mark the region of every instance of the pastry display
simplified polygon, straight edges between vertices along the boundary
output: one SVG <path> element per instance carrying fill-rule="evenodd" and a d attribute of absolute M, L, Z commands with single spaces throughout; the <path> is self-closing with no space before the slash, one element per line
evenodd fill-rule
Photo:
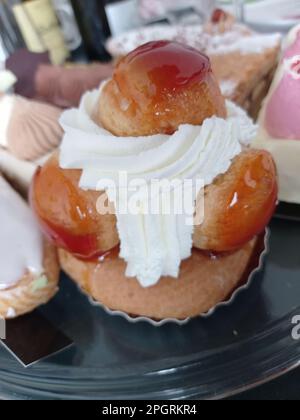
<path fill-rule="evenodd" d="M 7 70 L 1 70 L 0 68 L 0 95 L 2 92 L 2 94 L 8 91 L 12 88 L 16 81 L 16 79 L 15 75 L 11 72 Z"/>
<path fill-rule="evenodd" d="M 15 93 L 26 98 L 48 103 L 57 107 L 62 108 L 77 106 L 83 93 L 88 90 L 99 86 L 100 82 L 111 76 L 113 69 L 113 64 L 109 63 L 87 63 L 89 64 L 68 63 L 63 66 L 54 65 L 50 64 L 48 53 L 32 53 L 25 49 L 17 49 L 6 61 L 5 66 L 10 71 L 16 82 L 14 89 Z M 1 79 L 0 81 L 0 93 L 1 91 Z"/>
<path fill-rule="evenodd" d="M 1 225 L 1 238 L 0 242 L 1 258 L 0 299 L 0 317 L 7 319 L 14 318 L 20 315 L 30 312 L 39 306 L 47 302 L 55 295 L 58 290 L 59 268 L 56 249 L 43 238 L 35 219 L 30 209 L 23 200 L 1 176 L 0 179 L 0 203 Z"/>
<path fill-rule="evenodd" d="M 113 64 L 109 63 L 92 63 L 90 64 L 74 64 L 63 67 L 44 64 L 40 65 L 36 72 L 34 81 L 35 89 L 35 98 L 62 108 L 66 108 L 79 105 L 81 96 L 88 90 L 98 87 L 101 82 L 107 78 L 110 77 L 113 71 Z"/>
<path fill-rule="evenodd" d="M 212 21 L 202 27 L 201 25 L 183 26 L 155 25 L 125 33 L 108 41 L 107 48 L 113 57 L 121 57 L 127 54 L 132 50 L 145 43 L 161 39 L 172 40 L 188 45 L 207 54 L 211 58 L 212 67 L 221 87 L 222 92 L 226 98 L 233 101 L 248 111 L 250 115 L 256 118 L 262 101 L 268 91 L 277 65 L 281 42 L 281 36 L 277 34 L 258 34 L 246 26 L 236 23 L 232 16 L 220 10 L 213 12 Z"/>
<path fill-rule="evenodd" d="M 244 278 L 250 275 L 250 261 L 257 250 L 258 238 L 264 231 L 274 211 L 277 200 L 277 184 L 275 164 L 267 151 L 250 149 L 249 145 L 256 133 L 256 127 L 243 110 L 224 98 L 216 81 L 209 58 L 197 50 L 176 42 L 158 41 L 141 46 L 124 57 L 117 65 L 112 78 L 93 91 L 88 92 L 83 96 L 79 108 L 63 112 L 60 120 L 65 133 L 60 149 L 36 172 L 31 189 L 31 204 L 43 230 L 59 249 L 61 266 L 81 288 L 97 301 L 109 308 L 133 315 L 157 319 L 193 317 L 207 312 L 229 297 Z M 154 180 L 172 182 L 179 180 L 185 194 L 191 199 L 190 205 L 180 211 L 163 210 L 167 199 L 177 204 L 176 187 L 167 191 L 163 188 L 154 194 L 147 195 L 147 189 Z M 157 212 L 148 209 L 157 198 L 161 199 Z M 197 221 L 199 206 L 203 210 L 204 220 Z M 190 188 L 185 184 L 185 180 L 195 183 L 195 188 Z M 135 199 L 138 203 L 133 212 L 131 206 Z"/>
<path fill-rule="evenodd" d="M 268 150 L 273 156 L 276 162 L 279 178 L 279 198 L 281 201 L 300 204 L 300 182 L 299 178 L 300 156 L 300 95 L 300 26 L 296 26 L 290 33 L 285 42 L 285 48 L 283 56 L 276 73 L 274 80 L 259 117 L 259 130 L 258 135 L 254 143 L 254 147 Z"/>
<path fill-rule="evenodd" d="M 36 169 L 47 157 L 53 151 L 58 147 L 61 141 L 63 133 L 58 121 L 61 114 L 61 110 L 53 106 L 27 99 L 17 95 L 7 94 L 0 96 L 0 110 L 1 116 L 0 139 L 0 170 L 15 184 L 23 191 L 26 192 Z"/>

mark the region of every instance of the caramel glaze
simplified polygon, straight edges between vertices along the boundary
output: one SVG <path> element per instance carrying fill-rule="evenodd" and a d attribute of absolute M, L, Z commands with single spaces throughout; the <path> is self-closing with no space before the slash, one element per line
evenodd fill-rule
<path fill-rule="evenodd" d="M 86 261 L 95 261 L 105 253 L 94 250 L 97 249 L 97 235 L 93 234 L 94 233 L 83 235 L 76 235 L 69 232 L 65 229 L 59 226 L 53 224 L 48 221 L 40 220 L 40 225 L 43 232 L 46 236 L 51 242 L 56 244 L 58 247 L 66 249 L 72 249 L 74 256 Z"/>
<path fill-rule="evenodd" d="M 105 263 L 108 260 L 115 260 L 119 258 L 120 251 L 120 247 L 119 245 L 106 252 L 101 253 L 95 256 L 88 259 L 89 262 L 94 263 L 101 265 Z M 192 249 L 192 253 L 198 253 L 207 258 L 211 260 L 221 259 L 229 255 L 233 254 L 238 250 L 234 250 L 225 252 L 217 252 L 213 251 L 203 250 L 193 247 Z M 256 247 L 256 258 L 259 249 L 259 255 L 264 247 L 264 239 L 265 231 L 258 236 L 258 243 Z M 87 262 L 87 258 L 78 257 L 77 258 Z"/>
<path fill-rule="evenodd" d="M 121 91 L 131 97 L 136 97 L 137 102 L 147 100 L 152 103 L 158 104 L 163 101 L 164 97 L 179 90 L 186 89 L 197 83 L 203 82 L 212 70 L 209 58 L 203 54 L 193 49 L 174 42 L 164 41 L 152 42 L 142 46 L 121 60 L 116 69 L 114 77 Z M 126 76 L 131 74 L 134 82 L 129 84 Z"/>
<path fill-rule="evenodd" d="M 213 116 L 226 117 L 225 102 L 213 73 L 209 58 L 197 50 L 179 43 L 167 41 L 156 41 L 141 46 L 125 57 L 118 63 L 111 81 L 105 86 L 100 98 L 98 118 L 99 122 L 107 129 L 118 136 L 139 136 L 155 134 L 173 134 L 180 124 L 188 124 L 201 125 L 205 119 Z"/>
<path fill-rule="evenodd" d="M 57 157 L 54 155 L 42 168 L 38 168 L 32 182 L 30 192 L 30 203 L 40 223 L 42 229 L 47 238 L 53 242 L 57 247 L 67 249 L 77 257 L 88 260 L 100 256 L 105 252 L 118 244 L 119 240 L 115 226 L 115 217 L 110 215 L 100 217 L 97 211 L 96 205 L 99 193 L 92 191 L 83 191 L 77 187 L 82 172 L 73 170 L 63 170 L 59 168 Z"/>
<path fill-rule="evenodd" d="M 197 248 L 218 251 L 233 251 L 241 247 L 262 231 L 269 222 L 276 206 L 278 190 L 275 166 L 271 156 L 266 151 L 257 151 L 252 149 L 243 152 L 234 160 L 230 169 L 227 173 L 221 175 L 206 189 L 205 202 L 205 218 L 203 224 L 195 227 L 194 238 L 194 244 Z"/>
<path fill-rule="evenodd" d="M 34 186 L 40 177 L 42 168 L 38 168 L 34 176 L 34 178 L 30 192 L 30 203 L 38 217 L 42 229 L 47 238 L 57 245 L 59 247 L 72 250 L 75 256 L 81 256 L 81 258 L 91 258 L 98 256 L 97 249 L 97 237 L 95 233 L 89 233 L 82 235 L 77 232 L 73 232 L 66 226 L 64 227 L 48 219 L 46 220 L 41 213 L 39 207 L 39 203 L 34 192 L 33 184 Z M 70 185 L 68 185 L 68 199 L 65 203 L 65 211 L 69 212 L 70 217 L 72 221 L 76 222 L 76 225 L 84 226 L 83 232 L 92 232 L 91 226 L 93 221 L 84 216 L 88 214 L 88 210 L 84 208 L 87 204 L 82 205 L 82 200 L 80 201 L 77 194 L 73 193 Z M 64 185 L 62 181 L 60 185 Z M 66 208 L 67 205 L 68 210 Z"/>
<path fill-rule="evenodd" d="M 261 153 L 263 154 L 254 157 L 252 166 L 246 161 L 243 170 L 235 179 L 235 186 L 232 193 L 225 202 L 223 212 L 224 232 L 219 234 L 227 237 L 228 249 L 236 249 L 242 246 L 256 234 L 262 231 L 269 222 L 273 214 L 277 203 L 278 189 L 276 177 L 274 163 L 270 155 Z M 232 223 L 232 220 L 240 220 L 235 231 L 235 235 L 231 235 L 231 240 L 229 232 L 226 232 L 226 227 Z M 243 218 L 247 219 L 248 226 L 243 222 Z M 252 218 L 248 215 L 252 215 Z M 256 210 L 257 205 L 258 211 Z"/>
<path fill-rule="evenodd" d="M 173 111 L 168 106 L 171 97 L 206 81 L 208 77 L 212 72 L 210 61 L 208 57 L 193 49 L 173 42 L 163 41 L 151 42 L 137 49 L 123 59 L 117 67 L 115 74 L 115 79 L 119 89 L 131 104 L 130 111 L 135 116 L 139 108 L 145 108 L 152 109 L 154 117 L 159 118 Z M 174 131 L 174 128 L 166 126 L 164 132 L 171 135 Z"/>

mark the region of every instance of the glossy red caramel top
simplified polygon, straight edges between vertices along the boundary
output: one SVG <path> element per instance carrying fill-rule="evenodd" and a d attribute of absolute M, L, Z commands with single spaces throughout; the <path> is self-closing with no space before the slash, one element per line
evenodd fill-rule
<path fill-rule="evenodd" d="M 133 89 L 138 91 L 142 95 L 159 102 L 160 97 L 194 85 L 205 80 L 207 76 L 211 71 L 211 64 L 208 57 L 193 48 L 175 42 L 167 41 L 157 41 L 148 43 L 140 47 L 125 57 L 118 65 L 115 72 L 114 77 L 119 87 L 123 94 L 133 94 Z"/>
<path fill-rule="evenodd" d="M 212 23 L 217 24 L 221 22 L 226 19 L 227 15 L 222 9 L 215 9 L 213 13 L 212 12 L 211 21 Z"/>

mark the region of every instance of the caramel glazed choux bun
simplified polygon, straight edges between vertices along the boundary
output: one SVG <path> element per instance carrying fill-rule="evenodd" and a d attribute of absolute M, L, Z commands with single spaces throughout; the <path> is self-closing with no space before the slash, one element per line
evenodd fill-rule
<path fill-rule="evenodd" d="M 11 319 L 30 312 L 49 301 L 58 291 L 59 274 L 60 270 L 56 248 L 43 237 L 33 214 L 29 207 L 12 187 L 0 175 L 0 202 L 1 232 L 0 245 L 1 265 L 0 288 L 0 318 L 5 319 Z"/>
<path fill-rule="evenodd" d="M 134 316 L 144 316 L 155 319 L 177 318 L 184 319 L 205 313 L 231 295 L 245 275 L 250 274 L 249 265 L 257 249 L 258 238 L 271 218 L 277 201 L 277 186 L 276 171 L 272 158 L 267 152 L 254 150 L 244 146 L 230 158 L 226 171 L 212 171 L 215 175 L 207 183 L 204 193 L 205 199 L 204 203 L 205 215 L 203 223 L 191 230 L 193 248 L 181 262 L 179 275 L 164 275 L 153 285 L 147 283 L 147 277 L 142 279 L 148 287 L 143 287 L 138 276 L 134 277 L 126 271 L 126 258 L 119 256 L 120 236 L 117 216 L 112 214 L 100 215 L 95 208 L 99 193 L 92 188 L 78 188 L 84 172 L 76 166 L 67 166 L 74 169 L 62 169 L 60 162 L 64 145 L 63 141 L 60 157 L 57 153 L 36 173 L 31 189 L 31 203 L 45 232 L 59 248 L 60 261 L 63 268 L 89 295 L 112 310 L 122 311 Z M 147 44 L 132 52 L 117 64 L 113 77 L 103 87 L 91 117 L 95 123 L 112 134 L 116 145 L 131 137 L 131 146 L 143 141 L 141 136 L 153 136 L 151 141 L 166 139 L 171 149 L 171 141 L 175 141 L 177 130 L 195 130 L 200 132 L 207 122 L 227 125 L 227 106 L 212 72 L 209 59 L 198 51 L 177 43 L 161 41 Z M 228 140 L 222 130 L 214 139 L 222 150 L 222 144 Z M 140 166 L 140 155 L 133 155 L 133 162 Z M 158 240 L 152 247 L 164 250 Z M 154 166 L 159 156 L 146 163 Z M 227 147 L 219 155 L 221 160 L 227 153 Z M 124 247 L 123 238 L 121 242 L 121 250 L 124 255 Z M 104 142 L 109 142 L 110 138 L 106 136 Z"/>

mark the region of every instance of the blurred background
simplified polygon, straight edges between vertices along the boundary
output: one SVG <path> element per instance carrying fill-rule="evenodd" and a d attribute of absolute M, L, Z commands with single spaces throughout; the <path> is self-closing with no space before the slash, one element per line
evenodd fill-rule
<path fill-rule="evenodd" d="M 255 29 L 265 32 L 272 31 L 285 32 L 300 19 L 300 0 L 244 0 L 223 1 L 211 0 L 0 0 L 0 64 L 18 49 L 26 47 L 29 51 L 37 53 L 48 52 L 52 64 L 62 64 L 66 61 L 106 61 L 110 58 L 105 46 L 107 39 L 121 34 L 129 30 L 139 27 L 156 24 L 177 25 L 198 25 L 204 22 L 216 7 L 222 7 L 236 15 L 239 20 L 244 21 Z"/>

